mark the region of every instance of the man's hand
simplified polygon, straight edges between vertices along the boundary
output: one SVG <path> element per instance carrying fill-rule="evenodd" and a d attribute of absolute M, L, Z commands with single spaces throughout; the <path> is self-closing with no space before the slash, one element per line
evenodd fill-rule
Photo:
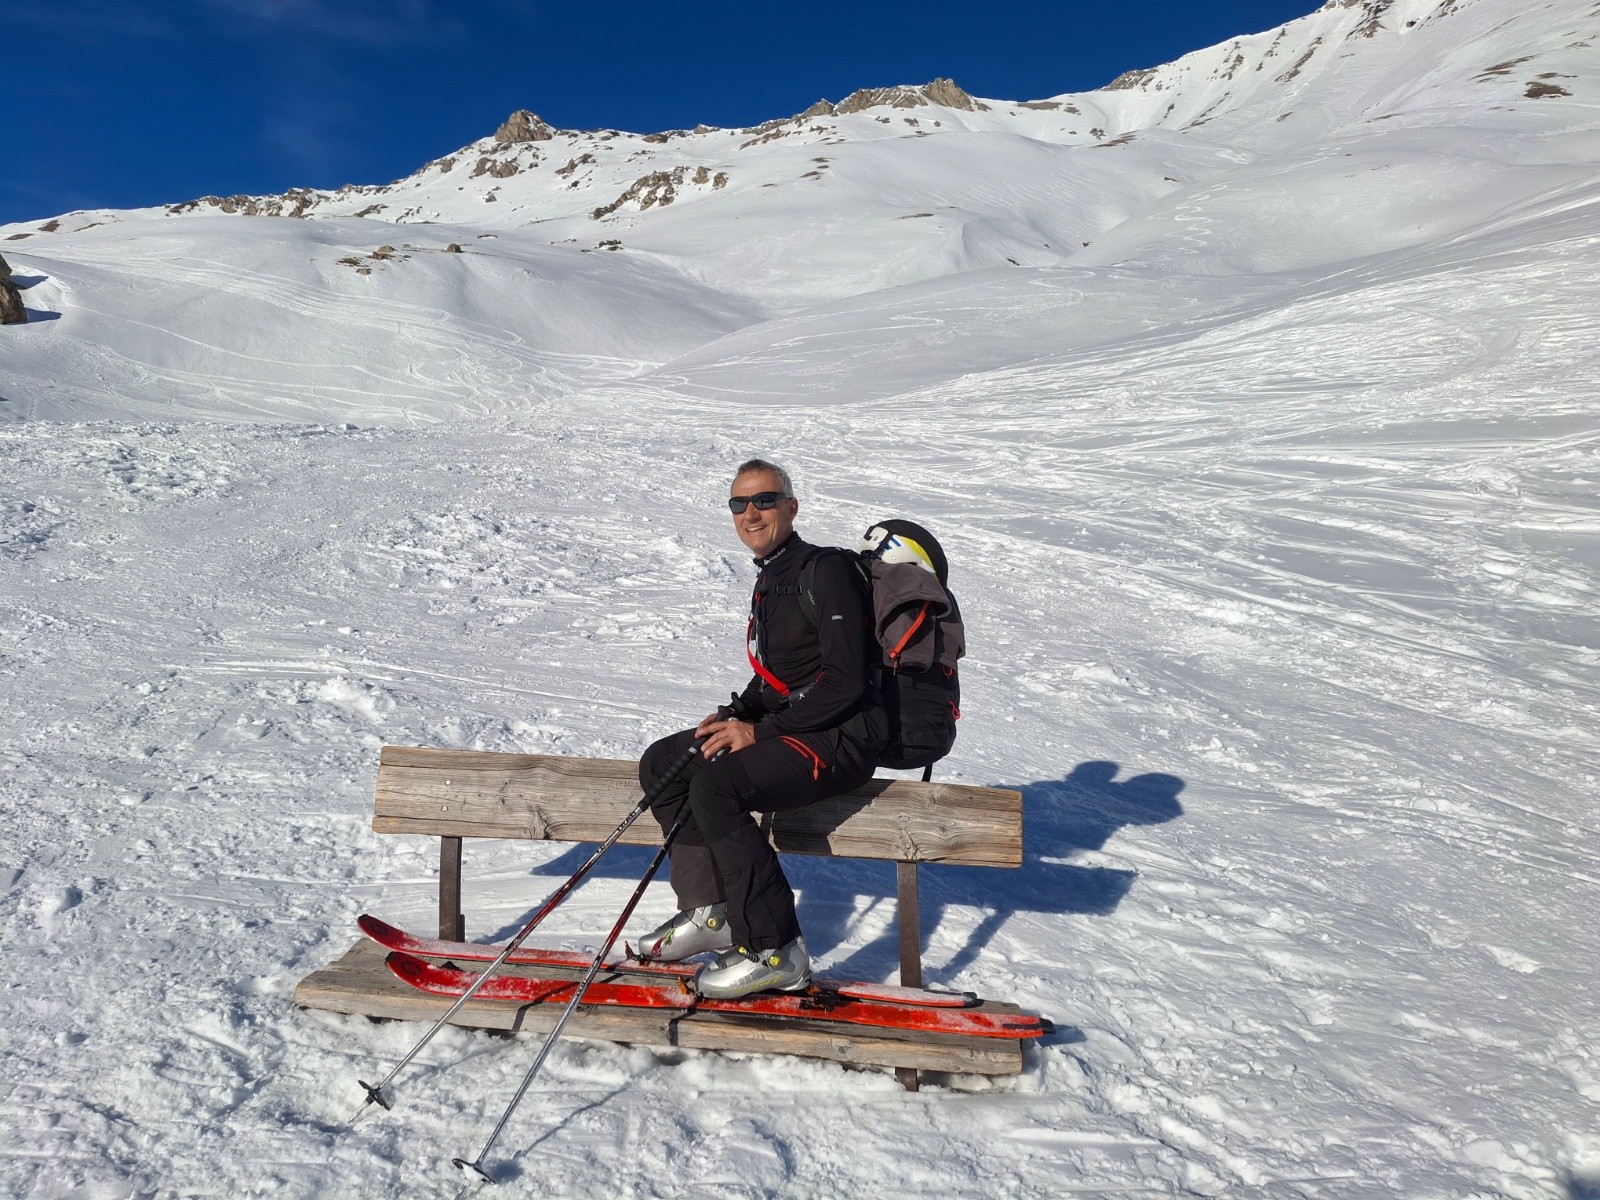
<path fill-rule="evenodd" d="M 717 714 L 711 714 L 696 728 L 696 737 L 706 737 L 701 754 L 709 760 L 724 750 L 735 753 L 755 743 L 755 726 L 751 723 L 734 719 L 723 719 Z"/>

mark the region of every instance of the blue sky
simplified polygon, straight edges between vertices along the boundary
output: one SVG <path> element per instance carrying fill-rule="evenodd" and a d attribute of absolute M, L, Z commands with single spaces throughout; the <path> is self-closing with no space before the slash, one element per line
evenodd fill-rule
<path fill-rule="evenodd" d="M 1158 64 L 1240 33 L 1260 32 L 1313 10 L 1319 0 L 1145 0 L 1141 3 L 1067 2 L 759 5 L 724 3 L 519 3 L 497 0 L 0 0 L 0 222 L 39 218 L 78 208 L 142 206 L 216 194 L 280 192 L 289 187 L 386 182 L 493 130 L 511 110 L 527 106 L 557 126 L 652 131 L 705 123 L 733 127 L 793 114 L 820 97 L 836 100 L 858 87 L 923 82 L 944 74 L 977 95 L 1020 100 L 1098 87 L 1125 69 Z"/>

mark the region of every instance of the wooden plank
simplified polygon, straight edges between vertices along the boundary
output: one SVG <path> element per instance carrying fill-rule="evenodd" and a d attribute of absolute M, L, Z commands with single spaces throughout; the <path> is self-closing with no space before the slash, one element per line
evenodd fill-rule
<path fill-rule="evenodd" d="M 458 837 L 440 837 L 439 921 L 440 939 L 462 941 L 465 936 L 465 924 L 461 896 L 462 839 Z"/>
<path fill-rule="evenodd" d="M 381 753 L 373 826 L 376 832 L 586 842 L 603 841 L 640 798 L 636 767 L 633 761 L 384 746 Z M 899 780 L 874 780 L 851 793 L 796 810 L 770 814 L 770 837 L 779 852 L 915 862 L 1011 867 L 1021 865 L 1021 793 L 1013 790 Z M 634 824 L 621 840 L 629 844 L 659 845 L 660 829 L 647 815 Z"/>
<path fill-rule="evenodd" d="M 727 1014 L 685 1013 L 675 1010 L 579 1009 L 562 1035 L 600 1041 L 688 1048 L 789 1054 L 854 1064 L 986 1075 L 1019 1074 L 1022 1068 L 1022 1045 L 1006 1039 L 957 1037 L 888 1030 L 859 1030 L 833 1023 L 814 1023 Z M 365 938 L 337 961 L 301 980 L 293 999 L 299 1007 L 377 1018 L 436 1021 L 454 1000 L 414 990 L 394 977 L 383 965 L 384 950 Z M 546 1033 L 560 1016 L 561 1006 L 473 1001 L 463 1006 L 451 1023 L 468 1027 L 532 1033 Z M 1000 1010 L 1015 1011 L 1015 1005 L 994 1005 Z"/>
<path fill-rule="evenodd" d="M 897 920 L 899 936 L 900 964 L 899 973 L 901 987 L 922 987 L 920 906 L 917 868 L 916 862 L 898 862 L 897 867 Z M 907 1091 L 919 1091 L 919 1076 L 915 1068 L 898 1068 L 896 1077 Z"/>

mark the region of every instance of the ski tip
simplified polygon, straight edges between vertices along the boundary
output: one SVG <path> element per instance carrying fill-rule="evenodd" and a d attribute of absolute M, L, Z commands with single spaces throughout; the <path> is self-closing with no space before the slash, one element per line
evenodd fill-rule
<path fill-rule="evenodd" d="M 413 956 L 400 951 L 391 951 L 385 958 L 385 966 L 398 978 L 415 986 L 421 986 L 413 981 L 421 979 L 427 972 L 428 964 Z"/>
<path fill-rule="evenodd" d="M 377 940 L 381 940 L 384 936 L 399 932 L 395 927 L 377 917 L 370 914 L 360 914 L 357 919 L 358 926 L 364 934 Z"/>

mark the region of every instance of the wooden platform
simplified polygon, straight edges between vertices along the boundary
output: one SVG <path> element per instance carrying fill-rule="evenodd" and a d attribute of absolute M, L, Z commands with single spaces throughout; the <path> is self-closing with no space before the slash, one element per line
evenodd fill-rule
<path fill-rule="evenodd" d="M 856 1029 L 833 1022 L 813 1022 L 730 1014 L 585 1007 L 575 1013 L 563 1036 L 641 1045 L 790 1054 L 853 1064 L 989 1075 L 1019 1074 L 1022 1068 L 1022 1044 L 1009 1039 L 950 1036 L 876 1029 Z M 435 1020 L 452 1004 L 452 998 L 423 993 L 397 980 L 384 965 L 385 950 L 364 938 L 337 961 L 301 980 L 293 999 L 301 1007 L 380 1019 Z M 533 1033 L 547 1032 L 559 1017 L 562 1006 L 473 1001 L 463 1006 L 451 1023 L 467 1027 Z M 542 978 L 575 978 L 571 972 L 513 965 L 502 972 Z M 1015 1005 L 986 1001 L 984 1009 L 997 1012 L 1019 1012 Z M 483 964 L 458 963 L 473 971 Z"/>

